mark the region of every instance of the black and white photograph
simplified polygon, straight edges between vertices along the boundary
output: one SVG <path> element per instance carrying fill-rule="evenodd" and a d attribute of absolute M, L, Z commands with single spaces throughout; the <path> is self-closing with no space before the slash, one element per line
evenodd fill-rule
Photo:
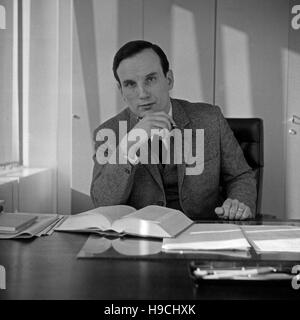
<path fill-rule="evenodd" d="M 146 318 L 167 315 L 174 317 L 186 315 L 200 319 L 214 313 L 220 315 L 226 306 L 235 301 L 251 302 L 282 301 L 295 303 L 300 296 L 300 0 L 0 0 L 0 300 L 101 300 L 97 313 L 102 317 L 120 316 Z M 248 314 L 256 316 L 254 304 Z"/>

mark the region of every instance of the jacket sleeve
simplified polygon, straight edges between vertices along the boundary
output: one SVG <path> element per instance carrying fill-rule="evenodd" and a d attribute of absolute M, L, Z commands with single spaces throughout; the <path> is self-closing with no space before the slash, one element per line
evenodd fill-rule
<path fill-rule="evenodd" d="M 241 148 L 226 120 L 222 114 L 219 108 L 218 109 L 220 129 L 221 153 L 221 178 L 225 187 L 226 194 L 227 198 L 236 199 L 250 207 L 253 217 L 256 212 L 256 201 L 257 195 L 255 174 L 251 167 L 248 165 Z"/>
<path fill-rule="evenodd" d="M 128 162 L 124 164 L 120 164 L 118 160 L 119 155 L 117 146 L 113 147 L 114 150 L 108 150 L 113 153 L 116 150 L 116 163 L 108 163 L 100 164 L 97 159 L 97 150 L 106 142 L 102 141 L 96 141 L 96 135 L 99 129 L 95 131 L 94 139 L 95 145 L 95 153 L 93 157 L 94 164 L 92 181 L 90 191 L 92 201 L 95 207 L 113 205 L 126 204 L 131 193 L 135 172 L 138 165 L 133 165 Z M 107 150 L 105 154 L 108 154 Z"/>

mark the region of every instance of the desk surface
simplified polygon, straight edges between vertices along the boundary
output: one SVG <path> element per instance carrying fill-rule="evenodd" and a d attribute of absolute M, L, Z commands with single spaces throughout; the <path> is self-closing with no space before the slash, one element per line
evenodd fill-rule
<path fill-rule="evenodd" d="M 169 256 L 164 259 L 77 259 L 77 255 L 87 239 L 89 235 L 79 234 L 61 233 L 55 232 L 52 236 L 26 240 L 0 240 L 0 264 L 6 268 L 6 290 L 0 290 L 0 299 L 149 299 L 300 299 L 300 290 L 293 290 L 290 282 L 278 284 L 243 284 L 234 282 L 228 286 L 221 283 L 206 283 L 197 288 L 189 275 L 189 267 L 191 259 L 178 259 L 174 256 Z M 295 260 L 300 265 L 300 258 Z"/>

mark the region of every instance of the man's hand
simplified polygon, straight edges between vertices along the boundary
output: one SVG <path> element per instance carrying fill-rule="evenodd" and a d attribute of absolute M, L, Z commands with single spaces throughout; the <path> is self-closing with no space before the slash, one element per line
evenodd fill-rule
<path fill-rule="evenodd" d="M 172 130 L 172 124 L 175 124 L 174 121 L 171 116 L 167 114 L 163 111 L 158 111 L 160 112 L 149 112 L 145 113 L 144 117 L 139 121 L 133 129 L 142 129 L 146 131 L 149 138 L 151 135 L 151 129 L 157 129 L 161 130 L 162 129 L 166 129 L 170 131 Z"/>
<path fill-rule="evenodd" d="M 149 112 L 145 113 L 144 117 L 138 122 L 124 138 L 127 142 L 127 150 L 131 149 L 131 146 L 134 144 L 136 147 L 137 150 L 142 144 L 146 143 L 151 136 L 151 130 L 154 129 L 170 131 L 172 130 L 172 124 L 174 125 L 175 123 L 171 116 L 167 114 L 163 111 L 158 111 L 160 112 Z M 128 137 L 132 137 L 130 136 L 135 132 L 133 131 L 138 129 L 143 129 L 146 134 L 140 139 L 138 144 L 137 145 L 135 141 L 128 141 Z M 121 145 L 125 142 L 123 141 L 122 140 Z"/>
<path fill-rule="evenodd" d="M 227 198 L 224 202 L 222 206 L 223 207 L 219 207 L 215 208 L 215 213 L 217 214 L 219 218 L 223 219 L 236 220 L 244 220 L 252 217 L 252 215 L 251 211 L 249 207 L 243 203 L 238 201 L 237 199 L 232 200 L 234 199 Z"/>
<path fill-rule="evenodd" d="M 163 132 L 163 134 L 172 130 L 172 126 L 176 126 L 176 125 L 172 117 L 163 111 L 155 112 L 149 112 L 145 113 L 143 117 L 131 130 L 128 134 L 124 136 L 120 143 L 121 153 L 128 154 L 128 158 L 137 161 L 136 152 L 142 145 L 146 143 L 151 136 L 151 129 L 165 130 L 167 132 Z M 139 130 L 141 129 L 146 133 L 140 137 L 138 142 L 131 138 L 134 134 L 135 130 Z"/>

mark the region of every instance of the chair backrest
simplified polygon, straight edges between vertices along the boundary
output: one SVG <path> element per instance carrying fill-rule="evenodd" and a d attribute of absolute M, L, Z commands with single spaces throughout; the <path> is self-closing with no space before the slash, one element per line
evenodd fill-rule
<path fill-rule="evenodd" d="M 262 194 L 263 178 L 264 156 L 264 139 L 263 124 L 263 120 L 259 118 L 227 118 L 228 123 L 232 130 L 243 151 L 245 158 L 250 166 L 254 170 L 256 179 L 257 189 L 257 197 L 256 214 L 259 214 L 261 209 Z"/>

